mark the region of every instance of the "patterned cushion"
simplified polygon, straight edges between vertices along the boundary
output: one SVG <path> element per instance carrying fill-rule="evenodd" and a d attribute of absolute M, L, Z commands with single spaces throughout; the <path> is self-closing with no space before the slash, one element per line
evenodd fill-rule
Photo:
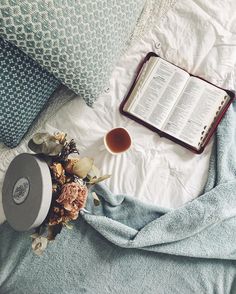
<path fill-rule="evenodd" d="M 0 38 L 0 141 L 11 147 L 15 147 L 20 141 L 39 112 L 40 111 L 51 94 L 60 83 L 54 76 L 50 74 L 24 53 L 15 46 L 7 42 Z"/>
<path fill-rule="evenodd" d="M 0 35 L 4 38 L 14 43 L 57 77 L 66 85 L 84 98 L 89 105 L 93 103 L 95 99 L 104 86 L 115 63 L 135 25 L 137 19 L 144 5 L 144 0 L 40 0 L 0 0 Z"/>

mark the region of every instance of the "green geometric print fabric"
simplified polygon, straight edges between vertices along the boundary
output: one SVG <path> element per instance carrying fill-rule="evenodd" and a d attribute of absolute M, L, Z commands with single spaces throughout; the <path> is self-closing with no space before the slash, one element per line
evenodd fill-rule
<path fill-rule="evenodd" d="M 84 98 L 87 104 L 91 105 L 103 89 L 115 64 L 127 41 L 144 6 L 144 0 L 46 0 L 0 0 L 0 36 L 12 42 L 34 59 L 71 89 Z"/>
<path fill-rule="evenodd" d="M 21 139 L 27 131 L 30 126 L 37 115 L 43 107 L 52 93 L 60 83 L 54 76 L 50 74 L 33 60 L 15 46 L 8 42 L 0 38 L 0 142 L 2 142 L 9 147 L 14 147 L 19 144 Z"/>

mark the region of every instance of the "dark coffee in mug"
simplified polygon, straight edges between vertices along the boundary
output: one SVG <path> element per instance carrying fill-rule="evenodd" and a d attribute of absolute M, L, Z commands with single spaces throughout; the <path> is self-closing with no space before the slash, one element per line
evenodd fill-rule
<path fill-rule="evenodd" d="M 131 145 L 131 138 L 127 130 L 123 128 L 120 127 L 118 128 L 113 129 L 107 133 L 104 139 L 105 144 L 108 150 L 112 153 L 116 154 L 121 153 L 129 149 Z"/>

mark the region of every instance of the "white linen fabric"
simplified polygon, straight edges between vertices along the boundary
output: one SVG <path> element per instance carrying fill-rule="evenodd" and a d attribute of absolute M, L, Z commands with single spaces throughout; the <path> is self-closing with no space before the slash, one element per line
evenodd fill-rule
<path fill-rule="evenodd" d="M 52 132 L 58 130 L 66 132 L 72 137 L 76 139 L 82 156 L 87 155 L 95 158 L 96 163 L 103 173 L 109 173 L 113 175 L 106 183 L 113 192 L 117 193 L 122 192 L 138 198 L 143 201 L 169 208 L 176 208 L 200 195 L 206 182 L 209 162 L 213 139 L 201 155 L 196 155 L 184 148 L 158 135 L 120 114 L 118 108 L 132 83 L 138 65 L 144 56 L 150 51 L 155 51 L 161 56 L 185 69 L 210 81 L 220 86 L 230 89 L 236 88 L 235 76 L 236 60 L 236 16 L 230 11 L 236 11 L 236 2 L 232 0 L 219 2 L 198 0 L 192 1 L 184 0 L 176 3 L 161 20 L 158 25 L 154 25 L 144 38 L 137 40 L 123 56 L 115 68 L 105 91 L 94 104 L 93 108 L 89 108 L 81 99 L 74 99 L 62 106 L 57 112 L 41 125 L 41 130 Z M 118 156 L 110 155 L 106 150 L 100 151 L 104 134 L 111 128 L 122 126 L 128 129 L 132 137 L 132 146 L 130 150 Z M 11 156 L 5 156 L 0 164 L 1 178 L 13 154 L 11 151 Z M 14 154 L 28 150 L 24 142 Z"/>

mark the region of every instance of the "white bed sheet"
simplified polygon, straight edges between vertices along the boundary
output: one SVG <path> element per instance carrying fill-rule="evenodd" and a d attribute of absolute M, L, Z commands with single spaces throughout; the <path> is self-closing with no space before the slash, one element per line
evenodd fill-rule
<path fill-rule="evenodd" d="M 114 193 L 126 193 L 143 201 L 168 208 L 176 208 L 200 195 L 206 182 L 213 139 L 201 155 L 196 155 L 184 148 L 164 138 L 161 138 L 153 132 L 121 115 L 118 110 L 119 105 L 126 94 L 133 80 L 137 66 L 144 56 L 150 51 L 155 51 L 161 56 L 193 73 L 203 77 L 218 85 L 231 89 L 236 87 L 234 78 L 236 59 L 236 16 L 230 11 L 236 11 L 236 1 L 206 1 L 201 0 L 191 1 L 184 0 L 178 2 L 167 14 L 158 26 L 153 28 L 143 39 L 132 46 L 120 60 L 116 67 L 104 92 L 95 103 L 93 108 L 89 108 L 81 99 L 75 99 L 66 104 L 52 117 L 46 122 L 43 129 L 49 131 L 61 130 L 68 133 L 72 138 L 76 138 L 81 154 L 94 157 L 97 165 L 103 172 L 112 174 L 112 178 L 105 182 Z M 122 126 L 128 129 L 132 137 L 132 148 L 124 154 L 116 156 L 110 154 L 105 150 L 99 151 L 104 134 L 111 128 Z M 21 150 L 27 150 L 25 146 Z"/>

